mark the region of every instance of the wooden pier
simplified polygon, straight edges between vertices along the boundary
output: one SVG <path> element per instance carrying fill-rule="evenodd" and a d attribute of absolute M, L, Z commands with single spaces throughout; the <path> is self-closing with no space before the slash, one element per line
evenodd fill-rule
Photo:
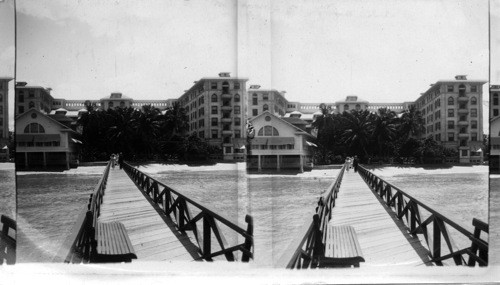
<path fill-rule="evenodd" d="M 488 262 L 488 241 L 489 225 L 473 218 L 474 234 L 468 231 L 433 209 L 391 184 L 378 177 L 360 165 L 359 172 L 355 173 L 344 165 L 339 174 L 328 190 L 326 196 L 320 198 L 314 215 L 307 218 L 301 233 L 290 245 L 278 262 L 277 267 L 294 268 L 390 266 L 438 266 L 449 265 L 486 266 Z M 450 229 L 468 238 L 471 242 L 470 247 L 459 248 L 453 240 Z"/>
<path fill-rule="evenodd" d="M 395 217 L 394 213 L 388 211 L 379 197 L 374 194 L 360 176 L 352 170 L 344 174 L 342 185 L 338 193 L 336 206 L 332 210 L 332 218 L 329 223 L 335 226 L 346 225 L 353 226 L 357 234 L 358 240 L 365 259 L 364 265 L 368 266 L 373 265 L 421 265 L 430 264 L 430 259 L 428 256 L 428 251 L 417 237 L 411 236 L 403 224 Z"/>
<path fill-rule="evenodd" d="M 103 201 L 99 218 L 99 222 L 108 222 L 117 221 L 122 223 L 125 227 L 134 249 L 138 260 L 152 260 L 156 261 L 169 260 L 190 260 L 199 259 L 200 255 L 194 241 L 187 234 L 179 232 L 172 221 L 162 218 L 157 209 L 137 188 L 125 171 L 117 167 L 110 170 L 106 191 Z"/>
<path fill-rule="evenodd" d="M 67 238 L 53 261 L 69 263 L 89 263 L 151 261 L 211 261 L 222 257 L 228 261 L 236 261 L 240 256 L 243 263 L 253 259 L 253 220 L 250 215 L 246 216 L 247 229 L 242 228 L 206 207 L 124 162 L 124 169 L 114 168 L 108 163 L 101 179 L 90 197 L 88 204 L 79 216 L 71 233 Z M 220 228 L 221 226 L 238 237 L 229 244 Z"/>

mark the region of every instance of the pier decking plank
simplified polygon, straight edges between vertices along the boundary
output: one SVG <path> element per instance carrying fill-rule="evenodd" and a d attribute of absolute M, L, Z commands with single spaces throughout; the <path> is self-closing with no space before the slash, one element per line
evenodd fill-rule
<path fill-rule="evenodd" d="M 419 239 L 410 235 L 401 222 L 397 220 L 394 213 L 387 209 L 381 200 L 373 192 L 359 175 L 360 174 L 352 172 L 345 172 L 330 222 L 333 226 L 350 225 L 355 228 L 365 260 L 360 266 L 399 265 L 423 265 L 428 263 L 427 250 L 422 244 Z"/>
<path fill-rule="evenodd" d="M 194 260 L 200 257 L 194 239 L 177 231 L 173 223 L 167 219 L 165 220 L 161 217 L 153 206 L 139 190 L 126 173 L 122 170 L 117 168 L 110 170 L 109 176 L 101 210 L 99 221 L 103 222 L 118 221 L 124 224 L 137 256 L 137 260 L 148 260 L 152 261 L 173 260 Z"/>

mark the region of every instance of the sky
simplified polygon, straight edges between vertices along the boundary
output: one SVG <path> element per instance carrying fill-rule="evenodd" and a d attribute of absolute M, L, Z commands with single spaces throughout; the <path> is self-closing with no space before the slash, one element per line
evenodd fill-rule
<path fill-rule="evenodd" d="M 177 98 L 197 80 L 226 71 L 236 76 L 249 78 L 248 85 L 256 84 L 286 92 L 286 96 L 290 101 L 313 102 L 334 102 L 353 94 L 372 102 L 394 102 L 413 101 L 433 83 L 445 79 L 453 79 L 455 75 L 464 74 L 470 79 L 489 80 L 488 0 L 448 0 L 431 1 L 423 0 L 314 0 L 153 0 L 149 1 L 49 0 L 19 0 L 17 5 L 18 19 L 18 61 L 17 80 L 52 88 L 53 97 L 71 99 L 96 99 L 108 96 L 112 92 L 120 92 L 132 98 L 151 99 Z M 491 0 L 492 11 L 499 2 Z M 500 40 L 492 43 L 500 48 Z M 499 20 L 492 16 L 492 23 Z"/>
<path fill-rule="evenodd" d="M 13 0 L 5 0 L 0 2 L 0 73 L 0 77 L 7 77 L 14 78 L 15 47 L 15 34 L 14 7 Z M 9 100 L 9 129 L 14 130 L 14 121 L 13 117 L 14 111 L 14 100 Z M 14 80 L 9 82 L 9 98 L 13 98 L 14 94 Z"/>

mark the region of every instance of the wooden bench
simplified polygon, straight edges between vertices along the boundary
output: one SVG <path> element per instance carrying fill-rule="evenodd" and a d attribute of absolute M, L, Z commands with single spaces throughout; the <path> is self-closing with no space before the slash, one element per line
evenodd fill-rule
<path fill-rule="evenodd" d="M 360 245 L 359 245 L 356 233 L 352 226 L 336 226 L 328 225 L 327 230 L 325 244 L 325 256 L 320 259 L 320 267 L 359 267 L 360 262 L 364 262 L 365 261 L 363 257 Z"/>
<path fill-rule="evenodd" d="M 2 230 L 0 233 L 0 264 L 3 264 L 5 262 L 8 264 L 14 264 L 16 257 L 16 244 L 15 233 L 12 232 L 17 230 L 16 222 L 10 218 L 6 216 L 2 215 L 0 219 L 2 225 Z M 9 233 L 10 230 L 10 235 Z"/>
<path fill-rule="evenodd" d="M 125 226 L 120 222 L 111 222 L 105 223 L 97 222 L 96 239 L 97 244 L 96 251 L 96 262 L 131 262 L 132 259 L 137 259 L 135 252 L 127 233 Z"/>

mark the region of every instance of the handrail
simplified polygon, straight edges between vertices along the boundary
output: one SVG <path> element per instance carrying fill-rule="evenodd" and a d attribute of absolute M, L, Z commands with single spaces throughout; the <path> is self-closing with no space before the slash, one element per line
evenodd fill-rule
<path fill-rule="evenodd" d="M 111 160 L 105 168 L 103 174 L 90 197 L 89 202 L 86 206 L 80 213 L 71 231 L 71 234 L 66 238 L 52 262 L 77 263 L 82 262 L 86 263 L 91 262 L 94 254 L 96 245 L 94 237 L 95 229 L 100 212 L 100 206 L 102 203 L 111 164 Z"/>
<path fill-rule="evenodd" d="M 444 260 L 452 258 L 457 266 L 464 264 L 474 267 L 476 260 L 480 266 L 486 266 L 488 262 L 487 258 L 488 254 L 488 242 L 480 238 L 480 231 L 488 232 L 488 224 L 475 219 L 472 221 L 476 229 L 474 234 L 459 225 L 392 184 L 380 178 L 361 165 L 358 166 L 360 175 L 372 190 L 378 194 L 383 200 L 386 205 L 396 213 L 398 219 L 402 221 L 413 235 L 423 234 L 428 247 L 430 251 L 429 254 L 435 264 L 442 266 Z M 448 230 L 447 226 L 451 227 L 471 240 L 472 246 L 460 250 L 453 240 Z M 442 255 L 441 241 L 443 237 L 449 254 Z M 422 218 L 421 209 L 428 211 L 429 215 L 424 221 Z M 468 263 L 463 256 L 466 254 L 470 257 Z M 432 229 L 426 228 L 431 224 L 433 225 Z"/>
<path fill-rule="evenodd" d="M 326 196 L 320 197 L 314 214 L 312 220 L 308 217 L 303 227 L 308 230 L 302 232 L 289 246 L 287 250 L 280 258 L 276 266 L 289 269 L 314 268 L 319 265 L 319 257 L 324 254 L 324 245 L 326 237 L 326 230 L 328 223 L 332 217 L 332 210 L 335 206 L 337 195 L 340 188 L 345 170 L 348 167 L 346 162 L 341 169 L 334 182 L 329 187 Z"/>
<path fill-rule="evenodd" d="M 4 263 L 9 264 L 14 264 L 16 259 L 16 238 L 15 240 L 16 233 L 12 234 L 12 230 L 13 231 L 17 232 L 17 226 L 15 221 L 9 217 L 2 215 L 0 220 L 3 225 L 0 232 L 0 265 Z"/>
<path fill-rule="evenodd" d="M 250 215 L 246 215 L 245 220 L 248 226 L 246 230 L 237 225 L 195 201 L 189 198 L 147 174 L 140 171 L 136 168 L 127 163 L 123 163 L 124 169 L 142 192 L 149 197 L 162 209 L 164 214 L 172 219 L 181 232 L 192 231 L 198 244 L 199 250 L 203 259 L 211 261 L 213 257 L 224 255 L 228 261 L 235 261 L 234 251 L 240 251 L 242 254 L 241 261 L 248 262 L 251 257 L 253 260 L 253 220 Z M 218 223 L 223 224 L 237 233 L 244 239 L 243 243 L 232 246 L 228 245 L 223 234 L 219 228 Z M 221 250 L 216 252 L 212 252 L 211 238 L 213 233 Z M 189 206 L 197 208 L 200 212 L 195 216 L 192 215 Z M 202 220 L 202 232 L 198 228 L 198 222 Z"/>

